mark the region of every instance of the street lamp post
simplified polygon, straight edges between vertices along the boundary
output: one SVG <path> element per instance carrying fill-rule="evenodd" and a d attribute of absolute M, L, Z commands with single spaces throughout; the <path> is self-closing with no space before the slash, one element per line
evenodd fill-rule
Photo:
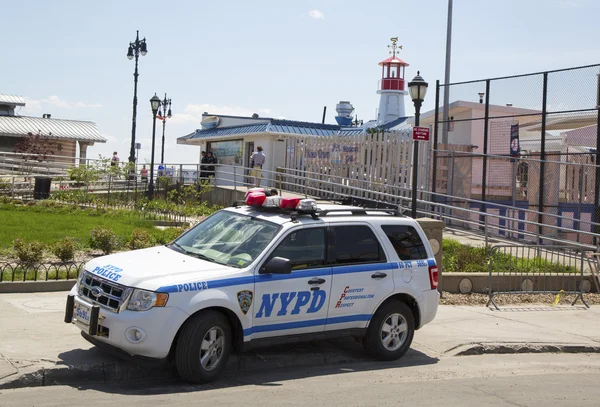
<path fill-rule="evenodd" d="M 416 77 L 410 82 L 408 84 L 410 95 L 415 107 L 415 122 L 414 126 L 417 127 L 420 125 L 420 110 L 427 90 L 428 84 L 420 75 L 419 70 Z M 412 193 L 411 218 L 417 218 L 417 191 L 418 169 L 418 141 L 413 138 L 413 165 L 412 188 Z"/>
<path fill-rule="evenodd" d="M 138 63 L 139 55 L 145 56 L 147 52 L 146 38 L 139 40 L 139 29 L 136 33 L 136 38 L 134 42 L 130 42 L 127 55 L 128 59 L 131 60 L 135 58 L 134 83 L 133 111 L 132 122 L 131 147 L 130 146 L 129 162 L 134 163 L 136 159 L 135 152 L 136 119 L 137 113 L 137 96 L 138 68 Z"/>
<path fill-rule="evenodd" d="M 154 191 L 154 160 L 155 144 L 156 122 L 156 116 L 158 111 L 161 104 L 161 100 L 157 96 L 155 92 L 155 95 L 150 99 L 151 107 L 153 115 L 153 130 L 152 135 L 151 158 L 150 177 L 149 190 L 148 188 L 149 195 L 149 199 L 153 199 Z"/>
<path fill-rule="evenodd" d="M 162 111 L 163 112 L 159 111 L 158 115 L 163 124 L 162 133 L 162 137 L 161 160 L 161 164 L 164 165 L 165 163 L 164 158 L 165 136 L 165 130 L 166 120 L 172 117 L 171 106 L 171 98 L 167 99 L 166 92 L 164 99 L 161 103 L 162 105 Z"/>

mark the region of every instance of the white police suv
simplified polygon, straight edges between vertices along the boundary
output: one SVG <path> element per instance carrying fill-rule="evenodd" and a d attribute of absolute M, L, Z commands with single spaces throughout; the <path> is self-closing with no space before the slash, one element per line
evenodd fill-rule
<path fill-rule="evenodd" d="M 87 263 L 77 283 L 68 296 L 65 321 L 80 327 L 83 337 L 97 346 L 141 359 L 174 363 L 180 377 L 188 381 L 199 383 L 215 380 L 223 369 L 232 350 L 240 351 L 261 344 L 350 335 L 362 339 L 366 350 L 379 360 L 396 360 L 409 349 L 415 331 L 433 319 L 438 307 L 438 271 L 432 250 L 422 229 L 415 220 L 400 215 L 397 211 L 340 205 L 317 205 L 313 200 L 284 199 L 251 189 L 244 203 L 216 212 L 168 245 L 104 256 Z"/>

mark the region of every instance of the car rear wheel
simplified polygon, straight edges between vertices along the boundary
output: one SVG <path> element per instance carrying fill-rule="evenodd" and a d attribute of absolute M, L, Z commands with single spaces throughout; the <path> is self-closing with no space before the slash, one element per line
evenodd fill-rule
<path fill-rule="evenodd" d="M 409 307 L 403 302 L 396 300 L 392 300 L 385 304 L 375 313 L 368 328 L 364 343 L 366 351 L 377 359 L 387 361 L 396 360 L 403 356 L 410 347 L 413 339 L 415 328 L 414 317 Z"/>
<path fill-rule="evenodd" d="M 230 324 L 224 315 L 216 311 L 208 311 L 197 314 L 185 323 L 176 346 L 176 366 L 178 374 L 183 380 L 195 383 L 205 383 L 213 381 L 219 377 L 227 362 L 232 346 Z"/>

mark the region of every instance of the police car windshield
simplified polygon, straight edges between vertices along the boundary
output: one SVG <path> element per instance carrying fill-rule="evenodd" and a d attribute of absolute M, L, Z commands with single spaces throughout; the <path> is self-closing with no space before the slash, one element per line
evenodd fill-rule
<path fill-rule="evenodd" d="M 282 227 L 274 223 L 249 216 L 225 211 L 219 211 L 203 221 L 173 243 L 172 248 L 178 251 L 182 251 L 189 255 L 209 261 L 238 268 L 246 267 L 253 262 L 256 258 L 276 236 Z"/>

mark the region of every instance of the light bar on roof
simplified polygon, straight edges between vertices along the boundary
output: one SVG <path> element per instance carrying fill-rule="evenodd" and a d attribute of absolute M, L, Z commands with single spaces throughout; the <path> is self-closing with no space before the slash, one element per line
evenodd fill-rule
<path fill-rule="evenodd" d="M 304 212 L 313 212 L 317 210 L 316 202 L 314 199 L 284 198 L 280 196 L 267 196 L 264 191 L 257 188 L 248 191 L 245 201 L 247 205 L 259 208 L 277 208 L 289 210 L 296 210 Z"/>

